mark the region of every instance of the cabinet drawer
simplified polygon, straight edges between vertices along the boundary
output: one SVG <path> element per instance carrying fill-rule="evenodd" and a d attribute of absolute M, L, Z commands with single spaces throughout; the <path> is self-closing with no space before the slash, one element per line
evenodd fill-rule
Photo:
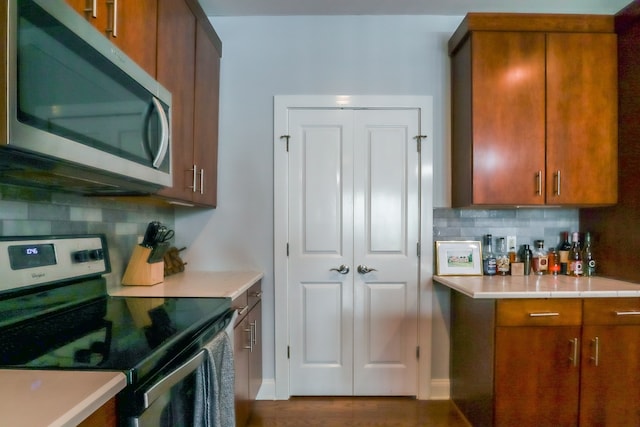
<path fill-rule="evenodd" d="M 593 299 L 585 299 L 583 308 L 584 312 L 584 325 L 640 325 L 640 298 L 595 298 Z"/>
<path fill-rule="evenodd" d="M 261 299 L 262 294 L 261 287 L 261 282 L 260 280 L 251 286 L 247 292 L 247 296 L 248 304 L 250 308 L 254 307 Z"/>
<path fill-rule="evenodd" d="M 245 317 L 249 310 L 247 291 L 242 293 L 232 301 L 232 308 L 238 311 L 238 315 L 236 319 L 235 325 L 241 322 L 244 317 Z"/>
<path fill-rule="evenodd" d="M 582 305 L 581 300 L 575 299 L 522 299 L 520 300 L 498 300 L 496 310 L 496 322 L 497 326 L 566 326 L 581 325 L 582 321 Z"/>

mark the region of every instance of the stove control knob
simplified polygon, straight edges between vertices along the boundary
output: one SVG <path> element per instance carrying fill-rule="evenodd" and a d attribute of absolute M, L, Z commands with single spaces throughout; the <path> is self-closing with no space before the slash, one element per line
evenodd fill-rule
<path fill-rule="evenodd" d="M 79 263 L 88 262 L 90 257 L 89 252 L 88 250 L 80 250 L 82 251 L 77 251 L 72 254 L 72 257 L 75 262 Z"/>
<path fill-rule="evenodd" d="M 102 249 L 94 249 L 89 251 L 89 257 L 90 259 L 95 261 L 104 259 L 104 254 Z"/>

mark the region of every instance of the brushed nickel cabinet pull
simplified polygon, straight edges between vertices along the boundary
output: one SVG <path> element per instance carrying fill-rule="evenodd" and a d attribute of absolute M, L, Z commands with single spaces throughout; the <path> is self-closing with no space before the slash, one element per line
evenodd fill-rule
<path fill-rule="evenodd" d="M 599 363 L 599 337 L 596 337 L 592 340 L 591 340 L 593 348 L 593 356 L 589 358 L 594 362 L 594 366 L 598 367 Z"/>
<path fill-rule="evenodd" d="M 110 19 L 110 26 L 106 30 L 107 33 L 111 33 L 111 37 L 117 37 L 118 27 L 118 0 L 107 0 L 105 4 L 111 5 L 111 11 L 112 11 Z"/>
<path fill-rule="evenodd" d="M 556 195 L 559 196 L 560 196 L 561 192 L 561 174 L 560 170 L 557 170 L 556 175 Z"/>
<path fill-rule="evenodd" d="M 615 312 L 616 316 L 633 316 L 640 315 L 640 311 L 635 311 L 617 311 Z"/>
<path fill-rule="evenodd" d="M 203 195 L 204 193 L 204 169 L 200 169 L 200 194 Z"/>
<path fill-rule="evenodd" d="M 561 314 L 557 312 L 532 312 L 534 313 L 529 313 L 529 316 L 532 317 L 553 317 L 558 316 Z"/>
<path fill-rule="evenodd" d="M 540 169 L 536 174 L 536 183 L 537 187 L 536 194 L 540 196 L 541 194 L 542 196 L 542 172 Z"/>
<path fill-rule="evenodd" d="M 568 341 L 571 343 L 571 353 L 569 359 L 574 367 L 577 367 L 578 363 L 578 338 L 574 338 Z"/>

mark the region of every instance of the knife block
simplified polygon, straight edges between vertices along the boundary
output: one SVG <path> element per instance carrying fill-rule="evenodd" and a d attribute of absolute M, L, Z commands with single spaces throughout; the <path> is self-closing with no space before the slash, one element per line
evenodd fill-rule
<path fill-rule="evenodd" d="M 136 245 L 126 269 L 122 281 L 122 285 L 139 286 L 151 286 L 163 282 L 164 278 L 164 263 L 162 259 L 158 262 L 152 263 L 148 263 L 152 248 Z"/>

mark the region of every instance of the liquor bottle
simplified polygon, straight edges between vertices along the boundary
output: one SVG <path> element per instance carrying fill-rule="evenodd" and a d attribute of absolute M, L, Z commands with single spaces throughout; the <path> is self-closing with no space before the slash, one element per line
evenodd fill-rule
<path fill-rule="evenodd" d="M 496 259 L 492 249 L 492 235 L 488 233 L 485 237 L 485 244 L 483 256 L 483 273 L 490 276 L 495 275 L 497 271 L 496 266 Z"/>
<path fill-rule="evenodd" d="M 510 260 L 509 255 L 507 251 L 505 238 L 501 236 L 498 240 L 496 252 L 496 268 L 498 274 L 504 276 L 509 274 L 510 270 Z"/>
<path fill-rule="evenodd" d="M 569 252 L 569 263 L 568 267 L 569 275 L 577 277 L 581 277 L 583 275 L 583 271 L 582 252 L 580 248 L 579 237 L 579 233 L 575 231 L 572 235 L 572 244 L 571 248 Z"/>
<path fill-rule="evenodd" d="M 558 246 L 558 250 L 560 261 L 560 273 L 565 275 L 569 274 L 568 269 L 568 262 L 569 252 L 571 248 L 571 244 L 569 241 L 569 232 L 561 232 L 561 241 Z"/>
<path fill-rule="evenodd" d="M 529 245 L 525 244 L 522 249 L 520 258 L 524 265 L 524 274 L 526 275 L 530 275 L 531 271 L 532 257 L 532 252 Z"/>
<path fill-rule="evenodd" d="M 584 247 L 582 251 L 582 255 L 583 269 L 584 276 L 588 277 L 595 276 L 596 270 L 596 261 L 593 255 L 591 241 L 591 236 L 589 232 L 586 232 L 584 239 Z"/>
<path fill-rule="evenodd" d="M 544 240 L 535 240 L 535 249 L 533 250 L 532 267 L 534 274 L 539 275 L 547 274 L 548 270 L 548 255 L 544 247 Z"/>
<path fill-rule="evenodd" d="M 554 248 L 551 248 L 548 253 L 548 266 L 549 274 L 556 276 L 561 273 L 560 272 L 560 264 L 559 255 L 558 251 Z"/>

